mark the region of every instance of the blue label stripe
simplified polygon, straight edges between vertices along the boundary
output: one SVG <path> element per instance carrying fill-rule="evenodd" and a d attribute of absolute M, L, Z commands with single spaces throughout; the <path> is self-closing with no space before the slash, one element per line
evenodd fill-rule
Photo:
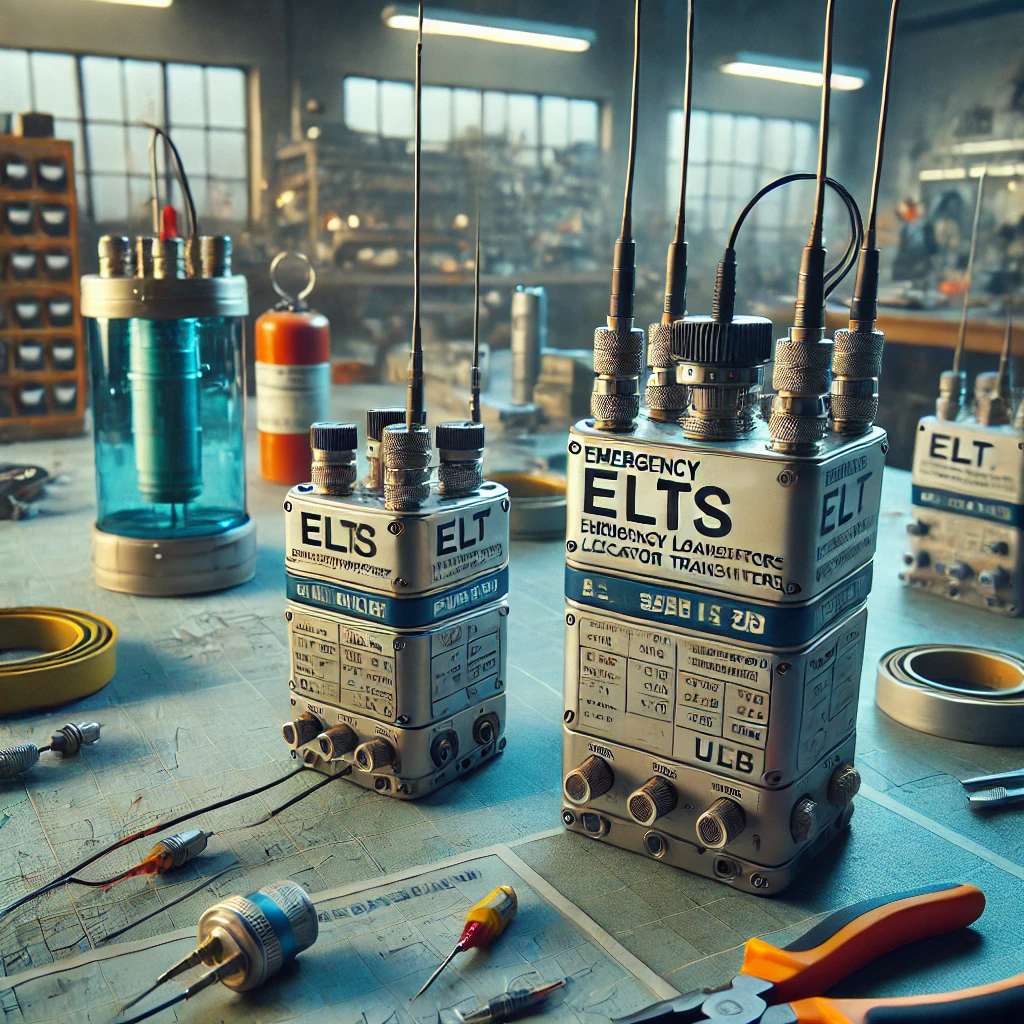
<path fill-rule="evenodd" d="M 1017 528 L 1024 528 L 1024 505 L 1017 504 L 937 489 L 912 485 L 912 503 L 916 506 L 938 510 L 993 522 Z"/>
<path fill-rule="evenodd" d="M 496 572 L 462 585 L 424 597 L 414 598 L 396 598 L 316 580 L 286 574 L 288 599 L 347 615 L 400 628 L 423 627 L 507 596 L 508 590 L 508 566 Z"/>
<path fill-rule="evenodd" d="M 869 563 L 840 584 L 806 604 L 798 606 L 770 605 L 706 593 L 580 570 L 566 565 L 565 596 L 574 602 L 665 625 L 681 626 L 701 632 L 774 647 L 798 647 L 808 642 L 866 600 L 871 587 L 873 566 Z"/>
<path fill-rule="evenodd" d="M 267 895 L 257 891 L 246 898 L 260 909 L 269 922 L 280 942 L 282 954 L 282 966 L 290 962 L 297 955 L 297 943 L 293 928 L 284 910 L 280 907 Z"/>

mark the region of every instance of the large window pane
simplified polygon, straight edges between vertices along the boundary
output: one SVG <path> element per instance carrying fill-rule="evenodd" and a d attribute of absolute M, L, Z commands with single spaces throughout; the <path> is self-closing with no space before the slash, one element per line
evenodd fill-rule
<path fill-rule="evenodd" d="M 31 55 L 32 80 L 34 91 L 34 105 L 36 110 L 52 114 L 57 118 L 76 119 L 79 115 L 76 59 L 72 55 L 36 52 Z M 6 82 L 2 88 L 6 92 Z"/>
<path fill-rule="evenodd" d="M 28 54 L 25 50 L 0 49 L 0 82 L 3 86 L 0 90 L 0 111 L 13 114 L 28 111 L 32 106 L 29 84 L 29 65 Z"/>
<path fill-rule="evenodd" d="M 569 106 L 569 119 L 570 145 L 584 144 L 597 146 L 599 141 L 599 108 L 597 102 L 589 100 L 571 100 Z"/>
<path fill-rule="evenodd" d="M 55 137 L 72 141 L 73 161 L 76 170 L 82 170 L 84 166 L 84 151 L 82 126 L 80 122 L 75 120 L 56 120 L 54 127 Z"/>
<path fill-rule="evenodd" d="M 179 128 L 173 131 L 173 138 L 179 152 L 186 171 L 190 179 L 194 176 L 206 175 L 208 171 L 206 144 L 206 132 L 201 129 L 187 128 Z"/>
<path fill-rule="evenodd" d="M 356 77 L 347 77 L 343 83 L 343 105 L 345 125 L 353 131 L 375 133 L 379 131 L 377 98 L 378 92 L 378 84 L 376 80 Z"/>
<path fill-rule="evenodd" d="M 125 60 L 123 64 L 126 90 L 127 119 L 133 122 L 148 121 L 162 126 L 165 122 L 164 103 L 164 78 L 162 65 L 157 62 L 147 61 Z"/>
<path fill-rule="evenodd" d="M 776 171 L 783 171 L 792 166 L 793 149 L 792 144 L 792 122 L 776 119 L 771 119 L 764 122 L 763 139 L 763 162 L 766 167 Z"/>
<path fill-rule="evenodd" d="M 505 93 L 488 91 L 484 93 L 484 127 L 486 136 L 506 138 L 508 122 L 507 102 L 508 98 Z"/>
<path fill-rule="evenodd" d="M 127 183 L 123 175 L 94 174 L 92 178 L 93 218 L 97 223 L 112 222 L 122 222 L 128 219 Z"/>
<path fill-rule="evenodd" d="M 89 125 L 87 130 L 89 146 L 90 171 L 95 172 L 107 172 L 124 173 L 126 169 L 126 128 L 122 125 L 98 123 Z"/>
<path fill-rule="evenodd" d="M 200 65 L 168 64 L 166 68 L 170 123 L 173 126 L 202 126 L 206 120 L 206 106 L 204 76 L 204 70 Z"/>
<path fill-rule="evenodd" d="M 708 113 L 704 111 L 692 111 L 691 116 L 689 153 L 691 162 L 700 163 L 705 163 L 709 161 L 709 143 L 708 139 L 710 119 Z M 680 139 L 682 128 L 682 116 L 680 111 Z M 675 155 L 679 155 L 678 148 Z"/>
<path fill-rule="evenodd" d="M 88 120 L 124 121 L 125 115 L 122 84 L 121 61 L 115 58 L 95 57 L 83 57 L 81 63 L 83 84 L 85 115 Z"/>
<path fill-rule="evenodd" d="M 209 199 L 210 215 L 220 220 L 237 222 L 246 220 L 248 210 L 248 196 L 247 187 L 245 182 L 209 180 Z"/>
<path fill-rule="evenodd" d="M 717 162 L 732 162 L 735 157 L 733 146 L 733 125 L 734 119 L 731 114 L 713 113 L 710 119 L 710 134 L 711 160 Z"/>
<path fill-rule="evenodd" d="M 247 167 L 248 157 L 245 133 L 237 131 L 210 131 L 208 139 L 209 147 L 209 168 L 211 175 L 220 178 L 234 178 L 243 179 L 247 177 Z"/>
<path fill-rule="evenodd" d="M 206 67 L 206 78 L 209 126 L 215 127 L 243 129 L 247 127 L 246 106 L 246 73 L 239 68 Z"/>
<path fill-rule="evenodd" d="M 552 147 L 556 149 L 564 149 L 569 143 L 569 102 L 566 98 L 560 97 L 544 96 L 541 100 L 541 128 L 542 144 L 547 147 Z"/>
<path fill-rule="evenodd" d="M 744 116 L 735 118 L 735 159 L 738 164 L 755 165 L 760 162 L 760 142 L 762 119 L 755 117 Z"/>
<path fill-rule="evenodd" d="M 532 147 L 538 145 L 538 124 L 537 97 L 532 95 L 510 94 L 508 98 L 508 128 L 510 141 L 525 146 Z"/>
<path fill-rule="evenodd" d="M 393 138 L 413 138 L 414 132 L 413 86 L 407 83 L 391 82 L 380 82 L 380 93 L 381 115 L 380 128 L 382 136 Z"/>
<path fill-rule="evenodd" d="M 452 103 L 451 90 L 445 87 L 423 86 L 421 104 L 422 128 L 422 137 L 425 144 L 445 144 L 451 141 L 452 136 L 451 125 L 451 107 Z"/>
<path fill-rule="evenodd" d="M 478 90 L 460 89 L 454 89 L 453 94 L 454 105 L 453 112 L 453 132 L 455 138 L 475 138 L 479 137 L 481 125 L 481 94 Z"/>

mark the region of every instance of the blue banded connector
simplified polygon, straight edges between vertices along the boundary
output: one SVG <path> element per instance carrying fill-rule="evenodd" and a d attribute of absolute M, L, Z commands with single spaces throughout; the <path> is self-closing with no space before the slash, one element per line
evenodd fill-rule
<path fill-rule="evenodd" d="M 298 758 L 326 773 L 346 772 L 355 783 L 407 800 L 428 793 L 501 751 L 504 746 L 509 527 L 509 497 L 506 488 L 476 476 L 471 482 L 450 480 L 447 489 L 430 482 L 428 495 L 412 510 L 393 509 L 377 477 L 344 493 L 321 493 L 310 483 L 293 487 L 285 500 L 287 607 L 291 663 L 289 678 L 292 719 L 283 726 L 283 736 Z M 483 428 L 474 424 L 457 424 L 475 446 Z M 445 454 L 474 454 L 477 449 L 443 448 Z M 400 422 L 377 432 L 403 431 Z M 442 429 L 438 446 L 453 441 Z M 381 442 L 371 439 L 377 457 Z"/>

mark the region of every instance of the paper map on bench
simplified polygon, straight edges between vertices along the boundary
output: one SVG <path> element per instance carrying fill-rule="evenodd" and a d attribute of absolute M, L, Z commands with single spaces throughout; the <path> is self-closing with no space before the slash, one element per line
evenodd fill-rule
<path fill-rule="evenodd" d="M 315 895 L 320 931 L 316 944 L 261 989 L 240 996 L 219 985 L 153 1018 L 157 1021 L 306 1021 L 310 1024 L 436 1024 L 439 1010 L 473 1007 L 507 989 L 564 978 L 567 986 L 554 994 L 544 1012 L 550 1021 L 604 1024 L 676 992 L 538 876 L 507 847 L 495 846 L 476 854 Z M 153 939 L 114 945 L 50 966 L 13 975 L 0 983 L 0 1019 L 6 1024 L 49 1022 L 56 1024 L 103 1024 L 115 1017 L 118 1007 L 194 946 L 195 930 L 190 928 Z M 519 914 L 493 947 L 459 956 L 425 996 L 411 1004 L 412 996 L 458 939 L 468 908 L 498 884 L 511 884 L 519 897 Z M 197 969 L 171 982 L 134 1009 L 143 1010 L 168 998 L 200 974 Z"/>

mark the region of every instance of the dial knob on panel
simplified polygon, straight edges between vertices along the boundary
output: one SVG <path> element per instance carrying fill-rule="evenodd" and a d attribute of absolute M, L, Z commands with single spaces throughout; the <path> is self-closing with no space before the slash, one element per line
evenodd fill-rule
<path fill-rule="evenodd" d="M 744 811 L 738 804 L 727 798 L 720 798 L 697 819 L 696 828 L 698 839 L 703 846 L 710 849 L 722 849 L 738 837 L 744 830 L 746 823 Z"/>
<path fill-rule="evenodd" d="M 360 770 L 368 772 L 388 767 L 394 764 L 396 754 L 393 745 L 380 737 L 362 744 L 355 750 L 355 761 Z"/>
<path fill-rule="evenodd" d="M 629 796 L 627 803 L 628 813 L 633 820 L 642 825 L 650 826 L 658 819 L 675 809 L 677 802 L 677 794 L 671 783 L 662 777 L 655 775 Z"/>
<path fill-rule="evenodd" d="M 296 749 L 313 740 L 322 731 L 322 724 L 318 718 L 311 714 L 304 714 L 295 721 L 284 723 L 282 727 L 282 735 L 285 741 L 292 749 Z"/>
<path fill-rule="evenodd" d="M 831 776 L 828 786 L 827 795 L 828 801 L 832 806 L 841 807 L 849 802 L 858 793 L 861 783 L 861 777 L 853 764 L 845 763 L 837 767 Z"/>
<path fill-rule="evenodd" d="M 614 782 L 614 774 L 610 766 L 600 757 L 592 755 L 578 767 L 567 774 L 563 783 L 563 792 L 569 801 L 578 805 L 583 804 L 594 798 L 598 797 L 610 790 Z"/>
<path fill-rule="evenodd" d="M 950 578 L 955 580 L 962 581 L 967 579 L 971 576 L 973 571 L 970 566 L 960 560 L 945 567 L 945 575 Z"/>
<path fill-rule="evenodd" d="M 317 743 L 323 757 L 329 761 L 337 760 L 354 749 L 358 738 L 355 732 L 348 725 L 337 725 L 321 733 L 318 737 Z"/>
<path fill-rule="evenodd" d="M 803 843 L 813 840 L 819 831 L 818 808 L 817 803 L 807 795 L 798 801 L 792 812 L 790 824 L 791 832 L 794 842 Z"/>

